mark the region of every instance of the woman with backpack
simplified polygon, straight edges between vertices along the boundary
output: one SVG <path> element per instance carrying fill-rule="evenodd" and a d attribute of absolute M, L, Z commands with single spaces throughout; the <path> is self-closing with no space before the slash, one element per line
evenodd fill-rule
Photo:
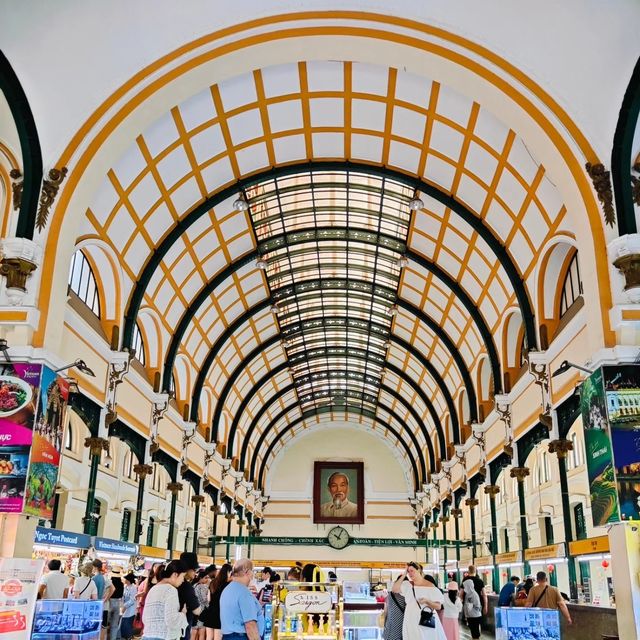
<path fill-rule="evenodd" d="M 484 583 L 481 579 L 477 577 L 475 566 L 471 565 L 468 569 L 468 574 L 462 584 L 462 588 L 461 597 L 463 601 L 463 612 L 467 620 L 472 639 L 477 640 L 481 637 L 481 631 L 483 615 L 487 613 L 488 603 Z"/>
<path fill-rule="evenodd" d="M 390 591 L 385 601 L 384 614 L 384 627 L 382 635 L 385 640 L 402 640 L 402 634 L 404 615 L 406 604 L 404 596 L 400 593 Z M 400 583 L 408 578 L 402 573 L 397 579 L 395 583 Z"/>
<path fill-rule="evenodd" d="M 447 584 L 447 593 L 444 599 L 442 623 L 447 640 L 460 640 L 459 623 L 459 616 L 462 610 L 462 602 L 459 596 L 459 588 L 457 582 L 452 581 Z"/>

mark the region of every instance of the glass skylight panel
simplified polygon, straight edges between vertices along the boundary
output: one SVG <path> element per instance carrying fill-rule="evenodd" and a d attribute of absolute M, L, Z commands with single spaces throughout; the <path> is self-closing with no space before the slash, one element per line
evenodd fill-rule
<path fill-rule="evenodd" d="M 396 302 L 400 271 L 398 260 L 407 251 L 407 237 L 411 214 L 408 203 L 414 195 L 412 188 L 391 179 L 343 170 L 312 170 L 262 182 L 246 191 L 260 255 L 267 261 L 266 275 L 291 370 L 301 406 L 306 410 L 341 406 L 348 410 L 375 411 L 387 350 L 386 346 L 393 318 L 389 311 Z"/>

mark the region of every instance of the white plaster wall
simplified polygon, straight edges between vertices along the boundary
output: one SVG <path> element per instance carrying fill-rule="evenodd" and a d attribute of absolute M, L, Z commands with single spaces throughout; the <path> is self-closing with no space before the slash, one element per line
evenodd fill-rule
<path fill-rule="evenodd" d="M 608 156 L 621 100 L 640 50 L 640 7 L 635 0 L 615 0 L 614 4 L 591 0 L 541 0 L 536 3 L 510 3 L 499 0 L 487 0 L 480 5 L 473 0 L 416 2 L 403 0 L 344 0 L 338 3 L 327 0 L 245 0 L 240 3 L 229 0 L 190 0 L 188 7 L 168 0 L 143 0 L 133 3 L 123 0 L 104 3 L 97 0 L 66 0 L 54 3 L 43 0 L 29 0 L 17 3 L 3 2 L 0 38 L 7 56 L 21 80 L 38 123 L 46 165 L 53 161 L 91 112 L 116 89 L 139 70 L 183 44 L 224 27 L 267 16 L 292 12 L 333 10 L 382 13 L 407 18 L 443 28 L 466 37 L 507 58 L 557 98 L 594 142 L 598 151 Z"/>

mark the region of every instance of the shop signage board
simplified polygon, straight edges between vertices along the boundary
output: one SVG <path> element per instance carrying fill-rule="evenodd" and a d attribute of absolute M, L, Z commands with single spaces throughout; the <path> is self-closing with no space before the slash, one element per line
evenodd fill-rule
<path fill-rule="evenodd" d="M 88 549 L 91 545 L 91 539 L 90 535 L 69 532 L 55 529 L 37 526 L 35 531 L 34 542 L 35 544 L 74 548 L 75 549 Z"/>
<path fill-rule="evenodd" d="M 302 560 L 302 564 L 309 563 L 324 567 L 347 568 L 384 569 L 395 569 L 402 570 L 406 569 L 406 563 L 402 562 L 391 562 L 369 561 L 364 560 L 360 561 L 328 560 L 327 559 L 321 560 Z M 254 559 L 254 564 L 273 567 L 286 567 L 291 566 L 300 559 L 269 559 L 261 558 L 259 559 Z M 226 561 L 221 559 L 219 562 L 221 564 Z"/>
<path fill-rule="evenodd" d="M 126 555 L 138 555 L 138 545 L 124 541 L 115 540 L 99 537 L 95 537 L 94 544 L 96 551 L 101 551 L 107 553 Z"/>
<path fill-rule="evenodd" d="M 593 525 L 597 527 L 619 521 L 620 517 L 611 439 L 609 433 L 608 417 L 603 376 L 603 369 L 599 368 L 590 375 L 583 383 L 581 387 L 580 404 L 584 430 L 586 459 L 590 491 Z"/>
<path fill-rule="evenodd" d="M 0 640 L 27 640 L 31 635 L 31 630 L 38 589 L 44 566 L 44 560 L 34 560 L 18 558 L 0 558 Z"/>
<path fill-rule="evenodd" d="M 573 541 L 569 543 L 570 554 L 573 556 L 584 555 L 599 553 L 607 553 L 610 551 L 609 538 L 605 535 L 581 540 Z"/>
<path fill-rule="evenodd" d="M 497 564 L 511 564 L 516 563 L 521 561 L 521 551 L 515 551 L 513 552 L 506 552 L 501 554 L 497 554 L 495 558 Z"/>
<path fill-rule="evenodd" d="M 330 592 L 310 591 L 300 591 L 296 590 L 287 592 L 285 600 L 286 611 L 296 613 L 327 613 L 332 610 L 332 595 Z"/>
<path fill-rule="evenodd" d="M 483 557 L 479 557 L 475 558 L 475 566 L 490 566 L 494 564 L 494 561 L 492 556 L 487 556 Z"/>
<path fill-rule="evenodd" d="M 348 545 L 383 547 L 427 547 L 431 548 L 436 546 L 440 547 L 447 546 L 451 548 L 455 548 L 457 544 L 449 542 L 446 545 L 440 540 L 435 541 L 431 540 L 405 539 L 383 538 L 351 538 Z M 328 545 L 327 537 L 274 537 L 262 536 L 260 537 L 251 537 L 249 540 L 251 545 L 306 545 L 313 546 Z M 226 537 L 218 537 L 217 542 L 226 542 Z M 461 542 L 459 546 L 469 546 L 470 543 L 465 542 Z"/>
<path fill-rule="evenodd" d="M 530 548 L 524 551 L 525 560 L 529 561 L 536 560 L 544 560 L 557 558 L 565 556 L 564 547 L 564 543 L 559 543 L 557 544 L 548 545 L 540 547 Z"/>
<path fill-rule="evenodd" d="M 160 559 L 165 560 L 167 556 L 167 550 L 159 548 L 143 545 L 139 545 L 139 554 L 144 557 L 151 558 L 156 558 Z"/>

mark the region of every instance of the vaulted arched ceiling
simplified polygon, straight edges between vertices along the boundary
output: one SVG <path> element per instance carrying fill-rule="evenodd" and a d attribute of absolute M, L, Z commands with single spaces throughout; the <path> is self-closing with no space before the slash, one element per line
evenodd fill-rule
<path fill-rule="evenodd" d="M 147 347 L 164 363 L 164 389 L 175 374 L 181 401 L 191 401 L 191 414 L 248 466 L 261 483 L 270 457 L 282 443 L 281 436 L 320 416 L 335 415 L 387 425 L 413 467 L 416 484 L 459 437 L 461 397 L 467 398 L 471 418 L 477 416 L 476 372 L 483 359 L 489 357 L 495 390 L 501 390 L 505 365 L 501 351 L 503 323 L 518 308 L 529 347 L 538 345 L 532 301 L 535 266 L 545 242 L 561 231 L 571 231 L 562 197 L 525 140 L 488 107 L 439 82 L 395 68 L 358 63 L 313 60 L 261 68 L 214 83 L 171 108 L 141 132 L 107 172 L 86 213 L 79 239 L 109 244 L 122 263 L 125 310 L 124 346 L 128 346 L 141 311 L 158 317 L 158 329 L 142 328 Z"/>

